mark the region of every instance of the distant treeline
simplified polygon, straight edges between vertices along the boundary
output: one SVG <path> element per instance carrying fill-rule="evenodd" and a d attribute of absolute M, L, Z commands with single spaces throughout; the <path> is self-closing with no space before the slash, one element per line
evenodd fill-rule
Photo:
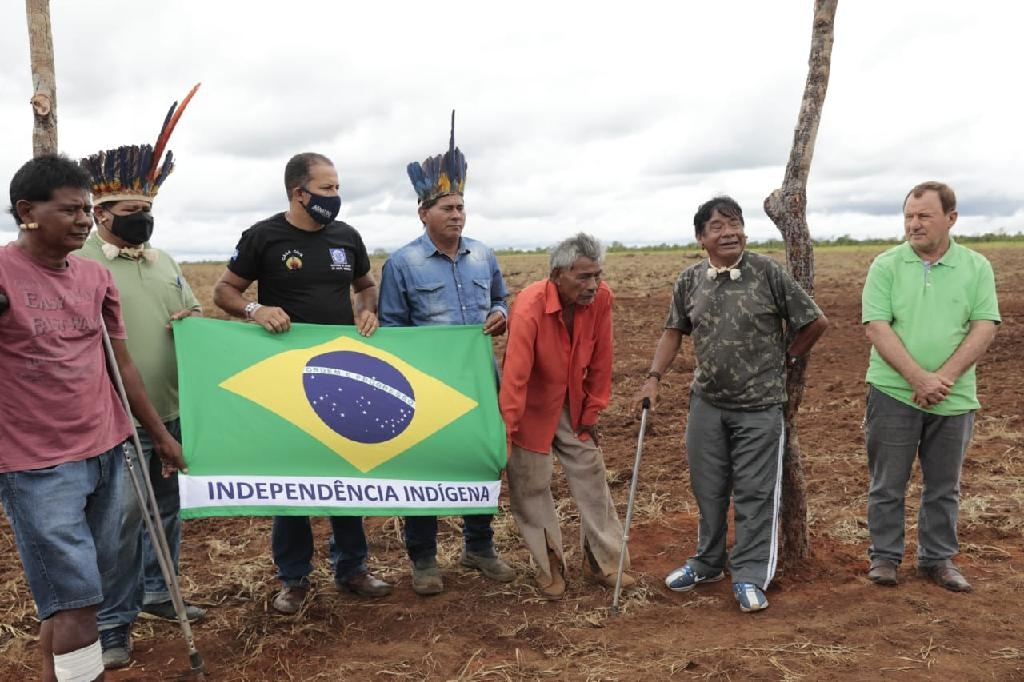
<path fill-rule="evenodd" d="M 663 243 L 651 245 L 631 246 L 618 241 L 614 241 L 607 245 L 607 253 L 628 252 L 661 252 L 699 250 L 700 246 L 696 242 L 678 243 Z M 903 239 L 892 238 L 884 239 L 857 239 L 847 235 L 842 235 L 829 239 L 812 239 L 812 246 L 821 248 L 834 247 L 883 246 L 899 244 Z M 1024 243 L 1024 233 L 1011 234 L 991 232 L 979 235 L 963 235 L 954 233 L 954 237 L 957 242 L 963 244 L 996 243 Z M 759 250 L 784 249 L 786 244 L 780 239 L 770 239 L 768 240 L 749 240 L 748 245 Z M 496 253 L 500 255 L 531 254 L 547 253 L 549 247 L 537 247 L 532 249 L 496 249 Z M 386 252 L 379 254 L 375 251 L 374 255 L 386 255 Z"/>
<path fill-rule="evenodd" d="M 678 243 L 663 243 L 651 245 L 631 246 L 618 241 L 613 241 L 607 247 L 608 253 L 644 252 L 700 251 L 700 247 L 696 242 Z M 886 239 L 856 239 L 848 235 L 843 235 L 830 239 L 812 239 L 813 246 L 822 248 L 835 247 L 862 247 L 895 245 L 903 240 L 894 238 Z M 962 235 L 954 233 L 954 237 L 957 242 L 963 244 L 998 243 L 1024 244 L 1024 233 L 1009 234 L 1003 233 L 987 233 L 980 235 Z M 780 238 L 769 240 L 750 240 L 747 245 L 758 250 L 784 250 L 785 244 Z M 548 247 L 537 247 L 532 249 L 516 248 L 494 249 L 497 255 L 506 255 L 544 254 L 548 252 Z M 375 259 L 386 259 L 390 254 L 389 250 L 382 248 L 376 248 L 369 254 Z M 190 260 L 185 262 L 196 264 L 224 264 L 223 260 Z"/>

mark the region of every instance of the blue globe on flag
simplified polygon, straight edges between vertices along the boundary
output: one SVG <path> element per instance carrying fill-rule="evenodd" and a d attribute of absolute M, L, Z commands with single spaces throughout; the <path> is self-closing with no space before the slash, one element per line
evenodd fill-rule
<path fill-rule="evenodd" d="M 409 381 L 398 369 L 381 359 L 355 351 L 333 351 L 310 358 L 303 369 L 303 386 L 307 400 L 318 417 L 334 432 L 353 441 L 366 444 L 381 443 L 395 438 L 408 427 L 415 413 L 415 396 Z"/>

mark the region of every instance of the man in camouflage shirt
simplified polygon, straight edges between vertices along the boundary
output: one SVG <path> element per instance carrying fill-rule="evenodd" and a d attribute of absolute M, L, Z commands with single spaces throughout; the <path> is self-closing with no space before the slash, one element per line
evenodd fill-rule
<path fill-rule="evenodd" d="M 827 327 L 827 320 L 810 297 L 779 264 L 767 257 L 744 251 L 746 240 L 742 210 L 731 197 L 716 197 L 701 205 L 694 217 L 695 236 L 709 257 L 683 271 L 676 282 L 668 316 L 646 380 L 634 401 L 634 410 L 646 396 L 654 404 L 660 379 L 678 352 L 684 333 L 693 337 L 695 362 L 685 440 L 692 488 L 700 513 L 697 553 L 665 579 L 669 588 L 683 593 L 700 583 L 721 580 L 726 566 L 727 517 L 731 494 L 735 507 L 735 542 L 728 561 L 735 596 L 744 613 L 768 607 L 764 592 L 774 575 L 777 559 L 777 535 L 784 436 L 783 407 L 786 401 L 786 367 L 808 352 Z M 787 349 L 786 329 L 797 330 Z"/>

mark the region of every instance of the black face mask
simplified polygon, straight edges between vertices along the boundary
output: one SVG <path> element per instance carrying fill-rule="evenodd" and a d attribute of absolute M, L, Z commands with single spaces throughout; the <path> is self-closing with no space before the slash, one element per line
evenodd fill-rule
<path fill-rule="evenodd" d="M 312 219 L 321 225 L 328 225 L 336 218 L 340 210 L 341 204 L 341 196 L 331 196 L 316 194 L 304 188 L 302 189 L 310 195 L 309 202 L 303 206 Z"/>
<path fill-rule="evenodd" d="M 113 219 L 110 226 L 110 230 L 113 234 L 131 245 L 139 245 L 148 241 L 152 234 L 154 225 L 154 219 L 151 213 L 140 211 L 126 215 L 119 215 L 113 214 Z"/>

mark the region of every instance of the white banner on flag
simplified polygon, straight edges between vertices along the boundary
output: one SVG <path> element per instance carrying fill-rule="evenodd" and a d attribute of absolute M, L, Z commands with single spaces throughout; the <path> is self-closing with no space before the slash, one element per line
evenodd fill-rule
<path fill-rule="evenodd" d="M 241 475 L 197 476 L 180 474 L 178 479 L 181 508 L 228 507 L 309 507 L 474 509 L 484 507 L 496 507 L 501 485 L 501 481 L 465 482 L 398 480 L 389 479 L 285 476 L 249 476 Z"/>

